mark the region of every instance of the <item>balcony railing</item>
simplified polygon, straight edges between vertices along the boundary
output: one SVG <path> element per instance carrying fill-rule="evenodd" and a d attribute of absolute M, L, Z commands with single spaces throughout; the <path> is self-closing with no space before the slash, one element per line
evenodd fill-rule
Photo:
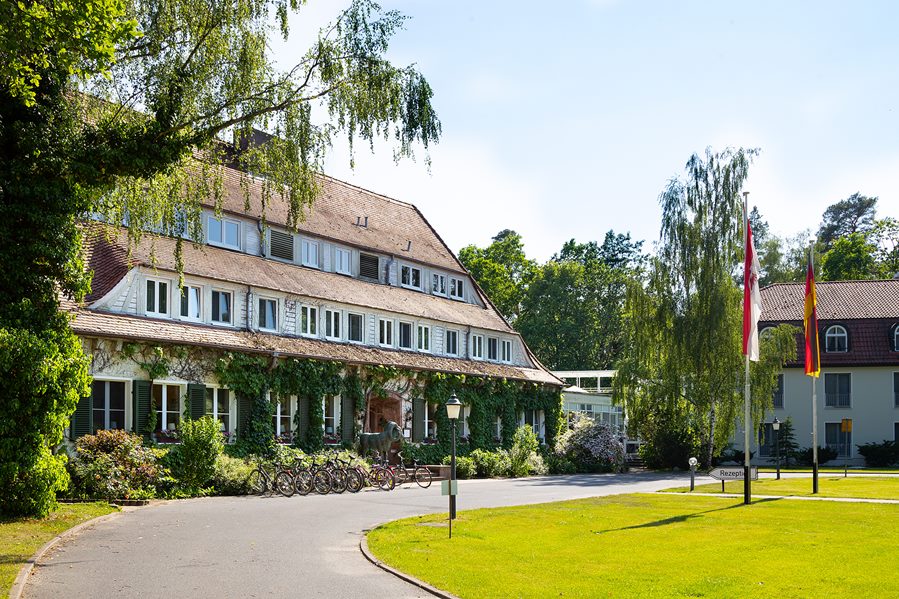
<path fill-rule="evenodd" d="M 837 407 L 839 408 L 846 407 L 851 407 L 851 393 L 825 393 L 825 407 Z"/>

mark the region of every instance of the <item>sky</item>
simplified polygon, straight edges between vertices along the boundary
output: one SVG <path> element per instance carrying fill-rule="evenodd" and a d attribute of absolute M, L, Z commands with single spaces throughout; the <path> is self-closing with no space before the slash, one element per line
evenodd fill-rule
<path fill-rule="evenodd" d="M 396 65 L 415 64 L 431 84 L 443 132 L 439 144 L 430 150 L 430 170 L 419 151 L 417 161 L 394 162 L 390 145 L 358 146 L 353 169 L 345 143 L 336 143 L 325 166 L 326 174 L 417 206 L 455 252 L 469 243 L 484 247 L 503 228 L 521 233 L 528 256 L 542 261 L 552 256 L 566 240 L 601 241 L 609 229 L 652 243 L 658 239 L 661 213 L 657 197 L 693 154 L 733 147 L 760 148 L 744 187 L 775 235 L 791 236 L 805 229 L 816 230 L 826 207 L 856 192 L 878 197 L 878 216 L 899 217 L 899 67 L 899 2 L 780 1 L 776 2 L 569 0 L 555 2 L 384 0 L 381 7 L 408 15 L 405 29 L 396 35 L 387 57 Z M 272 47 L 281 65 L 294 64 L 319 26 L 336 16 L 345 3 L 334 0 L 313 0 L 292 19 L 291 39 Z"/>

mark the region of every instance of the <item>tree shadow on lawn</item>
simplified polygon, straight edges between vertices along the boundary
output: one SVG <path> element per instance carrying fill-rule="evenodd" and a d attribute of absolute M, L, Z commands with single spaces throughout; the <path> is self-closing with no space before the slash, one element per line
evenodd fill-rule
<path fill-rule="evenodd" d="M 684 514 L 663 519 L 629 526 L 611 529 L 595 531 L 590 531 L 596 534 L 603 534 L 613 532 L 632 530 L 657 527 L 686 522 L 692 519 L 699 518 L 706 514 L 734 509 L 745 506 L 741 501 L 724 507 L 701 511 L 689 514 Z M 752 505 L 775 501 L 780 501 L 784 498 L 764 498 L 752 501 Z"/>

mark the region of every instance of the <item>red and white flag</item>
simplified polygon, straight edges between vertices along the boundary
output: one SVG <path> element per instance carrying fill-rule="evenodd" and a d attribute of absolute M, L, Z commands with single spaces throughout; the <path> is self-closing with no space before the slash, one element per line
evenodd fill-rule
<path fill-rule="evenodd" d="M 750 224 L 747 218 L 746 223 L 746 254 L 744 268 L 744 304 L 743 327 L 743 354 L 748 356 L 751 361 L 759 361 L 758 322 L 760 318 L 761 308 L 761 300 L 758 281 L 759 281 L 760 269 L 758 259 L 754 247 L 753 237 Z"/>

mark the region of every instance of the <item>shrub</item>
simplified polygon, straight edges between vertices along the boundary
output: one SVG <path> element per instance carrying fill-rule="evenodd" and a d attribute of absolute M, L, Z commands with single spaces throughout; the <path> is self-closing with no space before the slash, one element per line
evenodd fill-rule
<path fill-rule="evenodd" d="M 548 474 L 575 474 L 578 470 L 576 464 L 566 456 L 552 451 L 545 451 L 543 454 L 543 459 L 546 465 Z"/>
<path fill-rule="evenodd" d="M 401 449 L 404 458 L 409 464 L 415 459 L 420 465 L 437 464 L 442 463 L 443 453 L 439 445 L 431 445 L 404 443 Z"/>
<path fill-rule="evenodd" d="M 191 491 L 199 490 L 209 482 L 215 473 L 216 461 L 222 454 L 224 445 L 219 422 L 211 416 L 205 416 L 198 419 L 185 419 L 179 425 L 180 445 L 173 447 L 169 453 L 169 462 L 173 474 L 184 490 Z"/>
<path fill-rule="evenodd" d="M 474 462 L 476 472 L 478 477 L 490 477 L 508 476 L 511 469 L 511 466 L 508 454 L 505 450 L 500 449 L 492 452 L 480 449 L 476 449 L 471 452 L 470 457 Z"/>
<path fill-rule="evenodd" d="M 474 478 L 477 473 L 475 462 L 472 457 L 461 456 L 457 456 L 456 461 L 456 475 L 458 479 L 467 479 Z M 448 456 L 443 459 L 443 464 L 448 465 L 451 463 L 451 456 Z"/>
<path fill-rule="evenodd" d="M 141 436 L 120 430 L 102 430 L 93 435 L 85 435 L 77 440 L 75 457 L 68 463 L 72 481 L 71 494 L 77 498 L 100 499 L 133 499 L 154 497 L 156 493 L 156 487 L 161 471 L 157 463 L 157 454 L 152 450 L 144 446 Z"/>
<path fill-rule="evenodd" d="M 251 462 L 241 459 L 222 454 L 217 458 L 211 482 L 216 495 L 244 495 L 252 492 L 249 482 L 249 478 L 255 467 Z"/>
<path fill-rule="evenodd" d="M 512 448 L 509 453 L 511 475 L 514 477 L 521 477 L 528 476 L 531 471 L 531 465 L 534 456 L 536 456 L 539 445 L 536 435 L 531 426 L 526 425 L 522 425 L 514 432 Z"/>
<path fill-rule="evenodd" d="M 798 464 L 805 466 L 812 466 L 813 462 L 813 451 L 811 447 L 796 452 L 793 456 L 796 460 Z M 826 463 L 837 458 L 838 454 L 837 450 L 831 448 L 818 446 L 818 459 L 819 465 Z"/>
<path fill-rule="evenodd" d="M 702 458 L 701 444 L 696 433 L 683 426 L 678 426 L 671 422 L 663 421 L 649 428 L 642 436 L 644 441 L 639 450 L 640 456 L 649 468 L 657 469 L 684 468 L 690 457 Z"/>
<path fill-rule="evenodd" d="M 886 440 L 881 443 L 868 443 L 857 446 L 859 453 L 864 457 L 867 466 L 878 467 L 887 467 L 899 463 L 899 446 L 893 441 Z"/>
<path fill-rule="evenodd" d="M 563 456 L 572 463 L 577 471 L 584 472 L 605 472 L 618 471 L 623 467 L 624 459 L 624 447 L 617 437 L 617 433 L 610 425 L 579 414 L 575 418 L 572 429 L 563 434 L 559 439 L 556 448 L 556 454 Z"/>

